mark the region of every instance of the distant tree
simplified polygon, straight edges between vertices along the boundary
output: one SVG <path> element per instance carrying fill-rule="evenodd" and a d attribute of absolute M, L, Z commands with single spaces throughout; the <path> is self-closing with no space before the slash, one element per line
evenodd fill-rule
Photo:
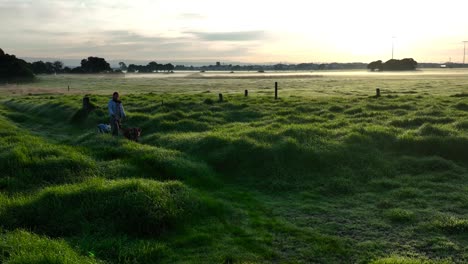
<path fill-rule="evenodd" d="M 165 70 L 169 72 L 174 70 L 174 68 L 175 68 L 173 64 L 169 63 L 164 65 Z"/>
<path fill-rule="evenodd" d="M 316 70 L 318 67 L 319 66 L 313 63 L 301 63 L 296 65 L 294 66 L 296 67 L 292 67 L 296 70 Z"/>
<path fill-rule="evenodd" d="M 107 72 L 111 72 L 112 70 L 109 63 L 106 62 L 104 58 L 94 57 L 88 57 L 88 59 L 83 59 L 81 62 L 81 67 L 83 72 L 86 73 L 94 73 Z"/>
<path fill-rule="evenodd" d="M 127 69 L 127 72 L 132 73 L 133 73 L 137 72 L 137 65 L 134 64 L 130 64 Z"/>
<path fill-rule="evenodd" d="M 70 73 L 78 74 L 85 73 L 86 73 L 83 69 L 82 67 L 76 67 L 72 69 L 71 69 Z"/>
<path fill-rule="evenodd" d="M 23 60 L 17 58 L 13 55 L 5 54 L 0 48 L 0 80 L 7 81 L 20 81 L 24 80 L 28 81 L 34 79 L 34 74 L 31 68 L 31 65 Z"/>
<path fill-rule="evenodd" d="M 159 66 L 161 65 L 156 62 L 152 61 L 153 62 L 148 63 L 147 67 L 147 71 L 145 72 L 157 72 L 159 71 L 161 67 Z"/>
<path fill-rule="evenodd" d="M 277 64 L 273 66 L 274 70 L 281 71 L 281 70 L 285 70 L 285 66 L 287 65 L 281 64 Z"/>
<path fill-rule="evenodd" d="M 43 74 L 62 73 L 64 64 L 60 61 L 56 61 L 52 63 L 50 62 L 36 61 L 31 64 L 31 68 L 35 74 Z"/>
<path fill-rule="evenodd" d="M 380 60 L 372 62 L 367 65 L 367 68 L 372 71 L 375 71 L 376 69 L 380 71 L 404 71 L 415 70 L 418 64 L 414 59 L 410 58 L 406 58 L 401 60 L 393 59 L 389 60 L 384 63 Z"/>
<path fill-rule="evenodd" d="M 382 71 L 383 69 L 383 64 L 381 60 L 377 60 L 379 61 L 374 61 L 368 64 L 367 67 L 369 70 L 373 71 L 377 70 Z"/>
<path fill-rule="evenodd" d="M 64 67 L 62 72 L 65 73 L 71 73 L 72 69 L 68 67 Z"/>
<path fill-rule="evenodd" d="M 123 62 L 119 62 L 119 67 L 121 71 L 126 71 L 128 69 L 127 65 Z"/>
<path fill-rule="evenodd" d="M 45 66 L 47 70 L 47 73 L 51 73 L 49 74 L 55 73 L 55 68 L 53 63 L 51 62 L 47 62 L 46 61 Z"/>
<path fill-rule="evenodd" d="M 36 61 L 31 64 L 32 69 L 35 74 L 45 74 L 50 72 L 47 72 L 47 68 L 44 62 L 42 61 Z"/>
<path fill-rule="evenodd" d="M 406 58 L 402 60 L 401 61 L 401 62 L 404 68 L 408 70 L 414 70 L 416 69 L 418 64 L 417 61 L 416 61 L 412 58 Z"/>
<path fill-rule="evenodd" d="M 417 62 L 414 59 L 410 58 L 406 58 L 402 60 L 398 60 L 394 59 L 389 60 L 383 64 L 383 70 L 388 71 L 402 71 L 415 70 L 417 66 Z"/>
<path fill-rule="evenodd" d="M 184 65 L 176 65 L 175 68 L 175 70 L 185 70 L 187 67 Z"/>
<path fill-rule="evenodd" d="M 53 61 L 53 67 L 55 72 L 57 73 L 61 73 L 63 70 L 64 65 L 63 62 L 59 61 L 55 61 L 54 63 Z"/>

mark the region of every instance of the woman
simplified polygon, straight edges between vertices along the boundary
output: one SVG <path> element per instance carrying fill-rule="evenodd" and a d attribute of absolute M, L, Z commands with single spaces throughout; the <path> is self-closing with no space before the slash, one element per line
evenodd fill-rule
<path fill-rule="evenodd" d="M 121 102 L 119 98 L 119 93 L 114 91 L 112 99 L 109 101 L 108 106 L 109 111 L 111 128 L 112 131 L 112 135 L 117 136 L 118 136 L 119 132 L 120 125 L 121 119 L 125 118 L 125 113 Z"/>

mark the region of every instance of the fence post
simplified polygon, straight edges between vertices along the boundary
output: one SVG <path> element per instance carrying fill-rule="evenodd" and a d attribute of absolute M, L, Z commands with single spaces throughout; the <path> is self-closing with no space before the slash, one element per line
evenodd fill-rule
<path fill-rule="evenodd" d="M 223 96 L 221 92 L 219 95 L 219 102 L 223 102 Z"/>
<path fill-rule="evenodd" d="M 246 98 L 248 95 L 248 90 L 245 90 L 244 94 Z"/>
<path fill-rule="evenodd" d="M 275 99 L 278 99 L 278 82 L 275 82 Z"/>
<path fill-rule="evenodd" d="M 381 96 L 380 91 L 380 90 L 378 87 L 376 90 L 376 97 L 380 97 Z"/>
<path fill-rule="evenodd" d="M 85 111 L 89 111 L 90 107 L 90 98 L 87 96 L 86 95 L 83 99 L 83 108 Z"/>

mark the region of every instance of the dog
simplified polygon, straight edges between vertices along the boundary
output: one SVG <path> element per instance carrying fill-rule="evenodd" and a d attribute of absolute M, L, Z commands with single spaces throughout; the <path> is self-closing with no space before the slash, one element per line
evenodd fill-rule
<path fill-rule="evenodd" d="M 126 138 L 133 141 L 138 142 L 139 138 L 141 135 L 142 129 L 140 128 L 120 128 L 120 129 L 124 136 Z"/>
<path fill-rule="evenodd" d="M 106 134 L 111 132 L 111 126 L 108 124 L 100 124 L 96 127 L 98 128 L 98 132 L 101 133 Z"/>

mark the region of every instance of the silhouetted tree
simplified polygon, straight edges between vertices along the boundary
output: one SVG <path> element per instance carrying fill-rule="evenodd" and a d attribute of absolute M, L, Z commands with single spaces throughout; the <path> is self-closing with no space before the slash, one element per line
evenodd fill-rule
<path fill-rule="evenodd" d="M 285 70 L 285 66 L 287 65 L 281 64 L 277 64 L 273 66 L 274 70 Z"/>
<path fill-rule="evenodd" d="M 137 68 L 135 64 L 130 64 L 127 69 L 127 72 L 132 73 L 136 72 L 137 70 Z"/>
<path fill-rule="evenodd" d="M 119 62 L 119 67 L 121 71 L 126 71 L 128 69 L 127 65 L 123 62 Z"/>
<path fill-rule="evenodd" d="M 82 67 L 76 67 L 72 69 L 71 72 L 72 73 L 78 74 L 85 73 Z"/>
<path fill-rule="evenodd" d="M 63 70 L 64 65 L 63 62 L 59 61 L 55 61 L 54 63 L 53 61 L 53 67 L 56 73 L 61 73 Z"/>
<path fill-rule="evenodd" d="M 86 73 L 97 73 L 109 71 L 113 71 L 112 70 L 109 64 L 109 63 L 106 62 L 104 58 L 94 57 L 88 57 L 88 59 L 83 59 L 81 62 L 81 67 L 83 72 Z"/>
<path fill-rule="evenodd" d="M 140 65 L 130 64 L 127 69 L 127 72 L 132 73 L 136 72 L 141 73 L 149 73 L 163 71 L 167 71 L 169 72 L 175 70 L 175 66 L 174 65 L 170 63 L 166 64 L 159 64 L 156 62 L 152 61 L 145 66 L 144 65 Z M 183 67 L 185 66 L 181 66 L 179 67 Z"/>
<path fill-rule="evenodd" d="M 170 63 L 164 65 L 164 70 L 169 71 L 167 72 L 173 71 L 175 67 Z"/>
<path fill-rule="evenodd" d="M 151 61 L 153 62 L 148 63 L 147 67 L 145 68 L 147 68 L 145 72 L 158 72 L 161 68 L 160 64 L 156 63 L 158 62 Z"/>
<path fill-rule="evenodd" d="M 44 74 L 49 73 L 45 64 L 43 61 L 36 61 L 31 64 L 32 69 L 35 74 Z"/>
<path fill-rule="evenodd" d="M 371 71 L 375 71 L 377 69 L 380 71 L 402 71 L 415 70 L 418 64 L 414 59 L 410 58 L 406 58 L 401 60 L 391 59 L 384 63 L 380 60 L 372 62 L 367 65 L 367 68 L 371 70 Z"/>
<path fill-rule="evenodd" d="M 383 70 L 388 71 L 402 71 L 415 70 L 417 65 L 417 63 L 414 59 L 410 58 L 406 58 L 402 60 L 398 60 L 394 59 L 389 60 L 383 64 Z"/>
<path fill-rule="evenodd" d="M 50 62 L 37 61 L 32 63 L 31 66 L 32 69 L 35 74 L 43 74 L 62 73 L 64 64 L 60 61 L 56 61 L 52 63 Z"/>
<path fill-rule="evenodd" d="M 19 59 L 14 55 L 5 54 L 2 49 L 0 52 L 0 80 L 7 81 L 13 81 L 30 80 L 34 79 L 34 75 L 32 70 L 30 64 L 29 64 L 23 60 Z"/>
<path fill-rule="evenodd" d="M 382 71 L 383 69 L 383 64 L 381 60 L 377 60 L 379 61 L 374 61 L 368 64 L 367 67 L 369 70 L 373 71 L 377 70 Z"/>
<path fill-rule="evenodd" d="M 55 71 L 54 64 L 50 62 L 45 62 L 45 65 L 48 73 L 54 73 Z"/>

